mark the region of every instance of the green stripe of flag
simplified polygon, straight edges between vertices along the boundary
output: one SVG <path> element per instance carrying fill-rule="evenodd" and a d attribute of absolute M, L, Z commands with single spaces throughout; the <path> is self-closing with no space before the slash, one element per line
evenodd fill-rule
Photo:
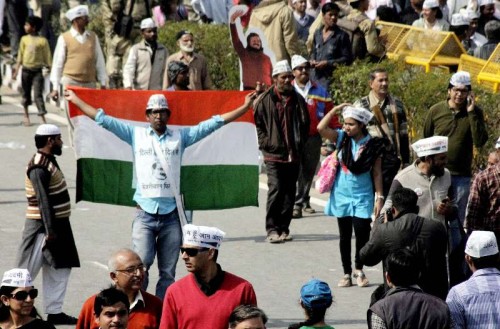
<path fill-rule="evenodd" d="M 233 208 L 245 206 L 258 206 L 258 166 L 252 165 L 213 165 L 201 166 L 183 166 L 181 173 L 182 191 L 184 195 L 186 209 L 199 210 Z M 106 203 L 129 206 L 134 206 L 132 198 L 135 190 L 131 188 L 132 176 L 132 163 L 124 161 L 82 158 L 77 161 L 77 202 L 82 200 L 100 203 Z"/>

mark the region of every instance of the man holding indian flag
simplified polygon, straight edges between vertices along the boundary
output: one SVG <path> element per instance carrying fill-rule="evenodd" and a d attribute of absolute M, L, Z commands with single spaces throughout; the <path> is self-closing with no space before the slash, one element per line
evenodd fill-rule
<path fill-rule="evenodd" d="M 112 133 L 132 147 L 136 182 L 136 188 L 133 199 L 137 206 L 136 214 L 132 226 L 132 238 L 133 248 L 140 256 L 148 270 L 154 260 L 156 250 L 158 255 L 159 281 L 156 286 L 156 295 L 163 299 L 167 287 L 174 282 L 176 265 L 178 260 L 182 238 L 181 225 L 186 224 L 182 200 L 179 194 L 181 161 L 184 150 L 226 124 L 235 120 L 247 112 L 256 96 L 256 92 L 249 93 L 245 98 L 244 104 L 233 110 L 213 117 L 194 126 L 174 130 L 167 127 L 171 112 L 164 94 L 155 94 L 150 96 L 145 112 L 149 127 L 142 127 L 129 124 L 108 115 L 101 109 L 96 109 L 82 100 L 71 90 L 66 90 L 64 95 L 67 101 L 72 103 L 80 109 L 85 115 L 94 120 L 99 125 Z M 142 288 L 147 289 L 148 280 L 146 275 Z"/>

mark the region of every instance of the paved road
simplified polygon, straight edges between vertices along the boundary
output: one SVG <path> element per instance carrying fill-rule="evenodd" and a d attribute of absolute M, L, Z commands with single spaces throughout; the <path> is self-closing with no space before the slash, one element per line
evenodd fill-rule
<path fill-rule="evenodd" d="M 220 252 L 219 261 L 224 269 L 247 279 L 253 284 L 257 294 L 259 306 L 264 309 L 270 318 L 267 328 L 287 328 L 289 323 L 303 321 L 303 313 L 298 301 L 301 284 L 314 277 L 327 281 L 333 289 L 335 302 L 327 314 L 327 322 L 339 329 L 366 328 L 366 311 L 371 293 L 376 285 L 382 283 L 382 274 L 379 267 L 365 269 L 372 284 L 369 288 L 337 288 L 336 283 L 342 275 L 338 245 L 338 230 L 336 220 L 318 213 L 292 222 L 291 229 L 294 241 L 285 244 L 271 245 L 264 242 L 265 188 L 265 176 L 262 176 L 259 197 L 260 206 L 220 211 L 197 211 L 194 218 L 195 224 L 217 226 L 227 233 Z M 106 267 L 108 256 L 117 248 L 130 246 L 132 208 L 83 202 L 73 205 L 71 220 L 82 266 L 72 271 L 64 308 L 67 313 L 77 315 L 84 300 L 89 296 L 109 284 Z M 19 96 L 11 91 L 2 88 L 3 103 L 0 107 L 0 156 L 2 160 L 0 176 L 0 204 L 2 216 L 0 220 L 0 248 L 3 252 L 0 258 L 0 273 L 14 266 L 23 223 L 26 203 L 24 188 L 24 172 L 26 163 L 35 150 L 33 137 L 38 121 L 33 107 L 32 127 L 22 127 L 22 109 L 18 106 Z M 58 161 L 68 181 L 71 195 L 74 200 L 76 170 L 75 159 L 71 148 L 65 147 Z M 64 123 L 58 109 L 49 107 L 48 121 L 60 125 Z M 314 207 L 321 211 L 325 201 L 325 196 L 314 195 Z M 183 265 L 178 262 L 177 278 L 187 275 Z M 156 282 L 157 274 L 153 269 L 150 282 Z M 41 287 L 41 274 L 35 281 L 36 286 Z M 63 140 L 68 141 L 67 131 L 63 128 Z M 38 298 L 37 305 L 42 310 L 42 298 Z"/>

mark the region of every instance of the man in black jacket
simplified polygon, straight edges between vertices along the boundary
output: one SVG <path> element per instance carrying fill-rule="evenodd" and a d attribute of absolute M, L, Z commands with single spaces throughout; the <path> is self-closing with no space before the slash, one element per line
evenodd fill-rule
<path fill-rule="evenodd" d="M 271 243 L 278 243 L 292 240 L 289 230 L 295 200 L 296 184 L 298 176 L 300 159 L 305 141 L 308 135 L 309 125 L 309 115 L 305 101 L 294 89 L 292 82 L 294 78 L 289 62 L 284 60 L 276 63 L 273 69 L 273 85 L 256 100 L 254 105 L 255 111 L 254 116 L 260 149 L 263 155 L 268 177 L 268 195 L 266 209 L 266 221 L 267 241 Z"/>
<path fill-rule="evenodd" d="M 385 222 L 374 226 L 370 239 L 360 252 L 360 257 L 363 264 L 369 266 L 373 266 L 385 260 L 390 253 L 403 248 L 407 248 L 413 251 L 421 264 L 421 274 L 418 280 L 419 287 L 425 292 L 445 300 L 448 290 L 448 283 L 446 262 L 447 234 L 444 225 L 438 221 L 418 216 L 417 195 L 413 190 L 406 188 L 398 188 L 393 195 L 393 204 L 389 214 L 387 212 Z"/>
<path fill-rule="evenodd" d="M 447 329 L 451 327 L 450 313 L 446 303 L 440 299 L 436 297 L 423 292 L 417 284 L 421 268 L 419 263 L 418 256 L 407 249 L 402 249 L 390 254 L 387 258 L 387 270 L 385 273 L 386 280 L 391 288 L 382 299 L 369 308 L 367 315 L 368 329 L 375 329 L 402 328 L 409 329 Z"/>

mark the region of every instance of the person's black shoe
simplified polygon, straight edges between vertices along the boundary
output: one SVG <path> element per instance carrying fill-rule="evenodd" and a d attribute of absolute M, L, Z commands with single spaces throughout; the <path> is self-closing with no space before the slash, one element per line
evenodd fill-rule
<path fill-rule="evenodd" d="M 53 325 L 74 325 L 76 324 L 78 319 L 74 317 L 61 312 L 62 313 L 54 314 L 48 314 L 47 317 L 47 322 L 51 323 Z"/>

